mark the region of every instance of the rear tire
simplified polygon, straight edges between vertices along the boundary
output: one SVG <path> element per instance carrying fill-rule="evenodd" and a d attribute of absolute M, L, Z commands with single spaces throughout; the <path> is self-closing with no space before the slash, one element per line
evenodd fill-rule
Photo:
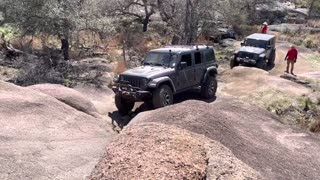
<path fill-rule="evenodd" d="M 265 59 L 261 60 L 259 60 L 256 65 L 257 68 L 261 69 L 266 70 L 267 66 L 267 63 Z"/>
<path fill-rule="evenodd" d="M 218 85 L 217 79 L 216 78 L 212 76 L 208 76 L 206 80 L 201 87 L 201 96 L 206 99 L 211 99 L 215 97 Z"/>
<path fill-rule="evenodd" d="M 167 85 L 161 85 L 160 87 L 155 90 L 154 89 L 152 102 L 154 109 L 165 107 L 173 104 L 173 93 L 171 88 Z"/>
<path fill-rule="evenodd" d="M 133 109 L 135 102 L 129 100 L 123 99 L 120 95 L 116 95 L 115 98 L 115 104 L 118 110 L 121 114 L 127 114 Z"/>
<path fill-rule="evenodd" d="M 230 64 L 230 68 L 232 69 L 237 66 L 239 66 L 239 62 L 236 61 L 236 56 L 233 56 L 235 57 L 231 59 Z"/>

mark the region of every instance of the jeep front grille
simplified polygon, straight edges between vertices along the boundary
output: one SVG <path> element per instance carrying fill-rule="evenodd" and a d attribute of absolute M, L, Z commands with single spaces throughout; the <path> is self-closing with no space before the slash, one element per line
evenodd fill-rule
<path fill-rule="evenodd" d="M 141 78 L 139 78 L 131 76 L 123 76 L 123 80 L 128 82 L 131 86 L 135 87 L 139 87 L 140 89 L 141 85 Z"/>
<path fill-rule="evenodd" d="M 240 58 L 246 58 L 253 59 L 254 58 L 254 54 L 246 52 L 240 52 Z"/>

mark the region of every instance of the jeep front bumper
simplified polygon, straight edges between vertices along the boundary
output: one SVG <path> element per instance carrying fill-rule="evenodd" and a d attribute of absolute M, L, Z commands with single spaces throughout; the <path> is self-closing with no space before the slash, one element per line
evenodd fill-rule
<path fill-rule="evenodd" d="M 115 94 L 120 96 L 125 99 L 131 100 L 136 102 L 143 101 L 144 101 L 151 98 L 152 97 L 152 93 L 148 91 L 145 91 L 139 88 L 131 86 L 130 84 L 120 84 L 120 83 L 112 87 L 112 89 L 115 93 Z"/>
<path fill-rule="evenodd" d="M 239 58 L 238 56 L 237 61 L 238 62 L 242 64 L 248 64 L 255 65 L 257 62 L 257 60 L 245 58 Z"/>

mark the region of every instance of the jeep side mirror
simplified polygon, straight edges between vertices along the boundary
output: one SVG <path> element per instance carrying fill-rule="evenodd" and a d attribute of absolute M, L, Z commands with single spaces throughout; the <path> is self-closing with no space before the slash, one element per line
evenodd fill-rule
<path fill-rule="evenodd" d="M 179 69 L 180 70 L 185 69 L 187 66 L 187 62 L 180 62 Z"/>

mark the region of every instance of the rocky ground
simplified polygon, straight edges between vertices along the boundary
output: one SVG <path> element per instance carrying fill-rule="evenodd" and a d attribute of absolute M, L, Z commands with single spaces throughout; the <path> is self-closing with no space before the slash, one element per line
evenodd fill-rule
<path fill-rule="evenodd" d="M 262 108 L 230 99 L 219 98 L 216 102 L 210 104 L 198 101 L 188 101 L 174 106 L 139 114 L 115 141 L 107 147 L 107 151 L 91 175 L 91 179 L 116 179 L 120 177 L 134 179 L 155 177 L 155 179 L 174 179 L 182 177 L 178 179 L 300 179 L 317 179 L 319 175 L 320 162 L 318 157 L 320 148 L 318 135 L 289 126 L 281 124 L 275 116 Z"/>
<path fill-rule="evenodd" d="M 251 67 L 238 67 L 230 70 L 224 58 L 219 70 L 219 87 L 216 101 L 203 102 L 196 90 L 178 95 L 175 99 L 177 105 L 159 110 L 146 112 L 143 105 L 137 104 L 134 112 L 128 116 L 119 116 L 114 104 L 114 93 L 107 87 L 111 80 L 113 67 L 104 59 L 88 59 L 71 63 L 76 76 L 69 77 L 66 85 L 72 85 L 73 89 L 60 85 L 45 84 L 21 87 L 0 81 L 0 179 L 82 179 L 91 174 L 90 179 L 216 179 L 316 179 L 319 175 L 320 163 L 317 157 L 320 155 L 319 135 L 310 132 L 320 131 L 319 63 L 315 60 L 318 54 L 307 49 L 299 48 L 300 53 L 295 72 L 298 76 L 284 75 L 285 64 L 283 60 L 289 46 L 288 42 L 278 42 L 277 47 L 277 59 L 274 67 L 270 67 L 268 72 Z M 5 66 L 0 66 L 1 80 L 14 79 L 19 72 L 15 66 Z M 122 133 L 117 135 L 112 129 Z M 99 81 L 92 81 L 96 76 Z M 198 101 L 187 101 L 193 99 Z"/>
<path fill-rule="evenodd" d="M 66 91 L 67 95 L 62 93 L 58 94 L 59 88 L 55 92 L 53 97 L 31 89 L 40 89 L 35 87 L 29 88 L 24 88 L 0 81 L 0 168 L 0 179 L 83 179 L 88 175 L 102 154 L 106 146 L 115 135 L 109 124 L 101 118 L 97 118 L 80 111 L 73 107 L 83 107 L 86 101 L 80 101 L 78 92 L 73 94 L 72 90 Z M 47 86 L 42 86 L 41 92 Z M 63 102 L 67 98 L 67 104 Z M 66 105 L 71 103 L 73 106 Z"/>

